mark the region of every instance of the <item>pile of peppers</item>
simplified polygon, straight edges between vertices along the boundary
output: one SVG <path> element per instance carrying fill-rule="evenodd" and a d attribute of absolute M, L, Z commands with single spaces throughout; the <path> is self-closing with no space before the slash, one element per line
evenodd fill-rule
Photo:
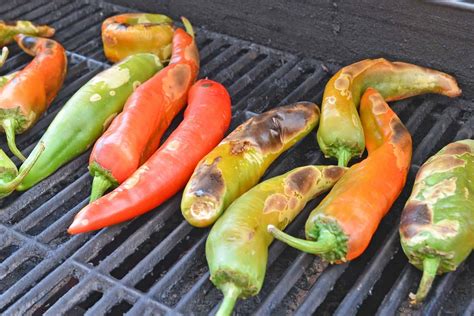
<path fill-rule="evenodd" d="M 54 29 L 26 21 L 0 22 L 0 46 L 16 42 L 24 52 L 35 57 L 23 70 L 0 77 L 0 126 L 6 134 L 9 150 L 23 162 L 19 169 L 0 148 L 0 197 L 30 188 L 93 146 L 88 167 L 93 178 L 90 203 L 78 213 L 67 231 L 72 234 L 83 233 L 121 223 L 154 209 L 184 188 L 181 204 L 182 215 L 192 226 L 203 227 L 213 225 L 206 243 L 206 254 L 212 283 L 223 292 L 224 298 L 216 315 L 230 315 L 237 299 L 258 295 L 264 281 L 269 246 L 275 238 L 295 248 L 336 264 L 356 259 L 368 246 L 379 224 L 404 188 L 411 162 L 412 142 L 410 133 L 386 102 L 427 93 L 456 97 L 462 94 L 454 77 L 441 72 L 402 62 L 391 62 L 382 58 L 362 61 L 341 68 L 326 84 L 321 109 L 314 103 L 302 101 L 273 109 L 247 120 L 224 138 L 231 121 L 231 98 L 224 86 L 210 79 L 197 80 L 200 64 L 193 28 L 187 19 L 182 18 L 185 30 L 175 27 L 169 17 L 159 14 L 133 13 L 110 17 L 102 23 L 102 37 L 105 57 L 115 64 L 97 75 L 79 89 L 61 109 L 29 156 L 25 158 L 15 143 L 15 135 L 28 130 L 48 108 L 61 88 L 67 71 L 66 52 L 59 42 L 46 38 L 54 35 Z M 409 296 L 415 305 L 425 300 L 436 274 L 454 271 L 469 255 L 474 247 L 474 140 L 466 139 L 449 144 L 428 160 L 418 171 L 412 193 L 402 213 L 400 227 L 401 245 L 411 264 L 424 271 L 418 292 Z M 262 182 L 258 183 L 273 161 L 317 128 L 317 141 L 325 156 L 337 159 L 338 166 L 303 166 Z M 306 239 L 296 238 L 282 232 L 310 200 L 327 191 L 327 195 L 308 217 L 305 228 Z M 160 147 L 161 139 L 173 120 L 184 109 L 184 119 Z M 366 147 L 369 157 L 347 168 L 351 159 L 362 155 Z M 5 63 L 9 50 L 4 46 L 0 60 L 0 67 Z"/>

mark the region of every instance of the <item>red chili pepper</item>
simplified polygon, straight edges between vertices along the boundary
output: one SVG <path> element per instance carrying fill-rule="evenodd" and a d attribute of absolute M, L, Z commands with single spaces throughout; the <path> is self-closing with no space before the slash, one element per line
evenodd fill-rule
<path fill-rule="evenodd" d="M 186 103 L 188 91 L 196 79 L 199 69 L 199 55 L 194 39 L 191 24 L 184 18 L 182 19 L 189 34 L 181 29 L 177 29 L 174 34 L 173 41 L 172 57 L 168 66 L 138 88 L 129 98 L 122 113 L 115 118 L 109 128 L 96 143 L 90 157 L 89 168 L 94 179 L 90 198 L 91 202 L 99 198 L 108 188 L 117 186 L 124 181 L 143 163 L 155 152 L 159 145 L 163 134 L 173 119 Z"/>
<path fill-rule="evenodd" d="M 18 34 L 14 38 L 15 40 L 25 53 L 36 57 L 22 70 L 16 74 L 14 78 L 3 86 L 0 91 L 0 125 L 6 134 L 8 145 L 13 154 L 24 161 L 25 158 L 15 144 L 15 134 L 22 133 L 32 126 L 46 110 L 56 96 L 62 85 L 66 74 L 67 66 L 67 60 L 64 48 L 56 41 L 49 39 Z"/>
<path fill-rule="evenodd" d="M 185 112 L 183 121 L 154 155 L 137 170 L 134 174 L 115 190 L 88 205 L 78 213 L 68 231 L 71 235 L 98 229 L 125 221 L 147 212 L 161 204 L 184 187 L 192 174 L 198 162 L 218 144 L 223 137 L 230 123 L 231 115 L 231 102 L 229 94 L 221 84 L 210 80 L 200 80 L 189 91 L 189 105 Z"/>

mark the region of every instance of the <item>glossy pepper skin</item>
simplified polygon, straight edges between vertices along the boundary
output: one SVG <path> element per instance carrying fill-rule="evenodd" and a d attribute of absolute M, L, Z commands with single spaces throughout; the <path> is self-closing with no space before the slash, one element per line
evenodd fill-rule
<path fill-rule="evenodd" d="M 209 80 L 198 80 L 189 91 L 188 106 L 185 111 L 183 120 L 162 146 L 127 180 L 113 191 L 88 205 L 78 213 L 68 231 L 71 235 L 98 229 L 125 221 L 147 212 L 158 206 L 183 188 L 187 182 L 199 160 L 215 147 L 223 137 L 230 123 L 231 117 L 231 101 L 227 90 L 219 83 Z"/>
<path fill-rule="evenodd" d="M 367 59 L 342 68 L 329 81 L 326 86 L 323 97 L 321 113 L 321 119 L 317 135 L 318 144 L 326 157 L 334 157 L 338 159 L 338 165 L 345 166 L 353 156 L 360 156 L 364 150 L 364 132 L 357 111 L 361 96 L 368 87 L 376 88 L 386 101 L 398 100 L 425 93 L 437 93 L 452 97 L 458 96 L 462 93 L 453 77 L 438 71 L 402 62 L 391 62 L 382 58 L 371 60 Z"/>
<path fill-rule="evenodd" d="M 223 140 L 219 145 L 200 161 L 184 191 L 181 206 L 182 214 L 191 225 L 198 227 L 210 226 L 234 200 L 257 183 L 271 163 L 283 152 L 307 135 L 317 124 L 319 117 L 319 109 L 316 104 L 308 102 L 300 102 L 294 104 L 277 108 L 261 114 L 250 119 L 238 127 Z"/>
<path fill-rule="evenodd" d="M 0 125 L 7 136 L 8 145 L 13 154 L 22 160 L 26 159 L 17 147 L 15 141 L 15 134 L 23 133 L 33 125 L 47 109 L 59 91 L 63 84 L 67 69 L 67 59 L 65 50 L 60 44 L 53 40 L 38 37 L 26 36 L 22 34 L 14 36 L 17 43 L 26 53 L 35 57 L 25 68 L 17 73 L 5 77 L 7 82 L 0 89 Z M 14 78 L 9 78 L 9 76 L 14 76 Z"/>
<path fill-rule="evenodd" d="M 148 54 L 135 54 L 98 74 L 77 91 L 68 101 L 54 119 L 40 141 L 45 146 L 45 150 L 27 175 L 16 189 L 22 191 L 28 189 L 53 173 L 59 168 L 85 151 L 90 147 L 109 125 L 111 121 L 122 109 L 128 97 L 138 85 L 147 80 L 163 67 L 156 55 Z M 21 167 L 20 172 L 28 165 L 39 150 L 38 144 Z"/>
<path fill-rule="evenodd" d="M 36 25 L 29 21 L 6 21 L 0 20 L 0 46 L 6 45 L 14 41 L 14 35 L 21 34 L 34 36 L 47 37 L 52 37 L 56 31 L 54 29 L 48 26 L 44 25 Z"/>
<path fill-rule="evenodd" d="M 274 238 L 266 229 L 267 225 L 273 225 L 283 230 L 299 213 L 303 209 L 307 202 L 331 188 L 344 173 L 345 168 L 334 166 L 304 166 L 293 170 L 285 174 L 270 179 L 259 184 L 245 193 L 233 202 L 212 228 L 206 243 L 206 257 L 208 262 L 212 283 L 224 293 L 224 300 L 217 315 L 230 315 L 237 299 L 257 295 L 263 284 L 267 264 L 268 248 Z"/>
<path fill-rule="evenodd" d="M 273 227 L 269 227 L 275 237 L 302 251 L 318 255 L 330 262 L 338 262 L 351 260 L 362 254 L 367 247 L 382 218 L 388 211 L 402 190 L 409 170 L 412 151 L 412 142 L 410 134 L 393 111 L 388 106 L 381 95 L 375 89 L 367 89 L 362 99 L 360 112 L 368 154 L 368 158 L 352 166 L 338 182 L 331 191 L 311 213 L 306 223 L 305 229 L 307 240 L 301 240 L 290 236 Z"/>
<path fill-rule="evenodd" d="M 105 20 L 102 25 L 102 38 L 105 55 L 110 62 L 117 62 L 130 55 L 138 53 L 152 53 L 156 55 L 163 61 L 168 59 L 171 54 L 173 33 L 173 21 L 169 17 L 160 14 L 138 13 L 129 13 L 110 17 Z"/>
<path fill-rule="evenodd" d="M 100 197 L 109 187 L 116 187 L 132 175 L 134 171 L 150 157 L 159 146 L 161 138 L 173 119 L 186 104 L 188 92 L 195 81 L 199 70 L 199 55 L 194 39 L 191 25 L 185 23 L 189 29 L 190 34 L 179 28 L 175 31 L 173 42 L 173 55 L 168 66 L 148 80 L 134 91 L 127 101 L 122 112 L 115 118 L 110 126 L 95 144 L 89 160 L 89 169 L 93 178 L 92 190 L 90 198 L 91 202 Z"/>
<path fill-rule="evenodd" d="M 469 255 L 474 247 L 474 140 L 466 139 L 449 144 L 425 162 L 418 172 L 415 181 L 412 193 L 408 200 L 402 213 L 400 228 L 401 245 L 411 264 L 424 272 L 418 291 L 415 295 L 410 295 L 413 300 L 412 303 L 421 303 L 426 296 L 436 275 L 455 270 Z"/>

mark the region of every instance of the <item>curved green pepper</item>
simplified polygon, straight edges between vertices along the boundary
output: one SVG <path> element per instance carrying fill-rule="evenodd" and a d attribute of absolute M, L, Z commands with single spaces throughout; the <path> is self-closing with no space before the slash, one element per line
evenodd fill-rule
<path fill-rule="evenodd" d="M 232 203 L 223 215 L 212 228 L 206 243 L 206 256 L 209 266 L 211 280 L 224 294 L 224 300 L 217 315 L 230 315 L 237 299 L 244 298 L 258 294 L 263 284 L 267 264 L 268 248 L 273 240 L 273 236 L 267 232 L 267 225 L 273 225 L 282 230 L 294 219 L 309 201 L 332 187 L 345 172 L 345 168 L 334 166 L 304 166 L 263 182 L 253 188 Z"/>
<path fill-rule="evenodd" d="M 54 119 L 40 141 L 46 148 L 21 183 L 16 189 L 21 191 L 28 189 L 53 173 L 59 168 L 88 149 L 105 130 L 112 120 L 122 109 L 128 97 L 138 85 L 147 80 L 163 67 L 156 55 L 146 53 L 133 55 L 98 74 L 77 91 L 64 106 Z M 20 169 L 20 174 L 41 148 L 37 145 Z"/>
<path fill-rule="evenodd" d="M 418 291 L 415 296 L 410 294 L 413 303 L 419 303 L 425 298 L 436 275 L 455 270 L 469 255 L 474 247 L 474 140 L 467 139 L 449 144 L 427 161 L 418 171 L 411 196 L 408 200 L 402 213 L 400 228 L 401 244 L 411 264 L 424 271 Z"/>
<path fill-rule="evenodd" d="M 438 71 L 402 62 L 392 62 L 381 58 L 372 60 L 364 60 L 345 67 L 338 71 L 327 84 L 324 93 L 321 112 L 321 119 L 317 135 L 318 144 L 326 157 L 337 157 L 339 166 L 346 166 L 352 157 L 359 156 L 363 153 L 365 146 L 363 129 L 357 111 L 361 96 L 368 87 L 374 88 L 388 101 L 400 100 L 408 97 L 426 93 L 437 93 L 452 97 L 460 96 L 461 91 L 457 85 L 456 80 L 451 76 Z"/>
<path fill-rule="evenodd" d="M 192 226 L 203 227 L 213 224 L 226 208 L 238 197 L 256 184 L 269 166 L 278 156 L 308 134 L 316 125 L 319 119 L 319 109 L 316 104 L 308 102 L 300 102 L 287 106 L 279 107 L 254 117 L 250 119 L 238 127 L 231 133 L 198 164 L 184 191 L 181 206 L 182 214 Z"/>

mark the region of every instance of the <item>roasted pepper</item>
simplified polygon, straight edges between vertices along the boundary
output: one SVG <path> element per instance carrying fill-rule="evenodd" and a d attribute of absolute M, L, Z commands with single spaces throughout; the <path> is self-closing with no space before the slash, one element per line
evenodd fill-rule
<path fill-rule="evenodd" d="M 67 59 L 65 50 L 60 44 L 53 40 L 37 37 L 27 36 L 20 34 L 14 37 L 20 47 L 27 53 L 35 57 L 23 70 L 5 77 L 7 81 L 0 90 L 0 126 L 6 133 L 8 145 L 12 153 L 22 160 L 26 159 L 16 145 L 15 140 L 15 134 L 23 133 L 33 125 L 47 109 L 59 91 L 63 84 L 67 69 Z"/>
<path fill-rule="evenodd" d="M 77 91 L 63 107 L 54 119 L 39 142 L 44 143 L 45 150 L 27 175 L 16 189 L 22 191 L 28 189 L 53 173 L 60 167 L 87 150 L 103 132 L 108 126 L 112 120 L 122 109 L 127 99 L 135 88 L 155 74 L 163 66 L 154 54 L 135 54 L 98 74 Z M 39 149 L 38 144 L 20 169 L 20 174 L 37 153 Z"/>
<path fill-rule="evenodd" d="M 283 229 L 299 214 L 309 200 L 330 189 L 343 174 L 346 168 L 334 166 L 304 166 L 293 170 L 283 175 L 272 178 L 259 184 L 234 201 L 212 228 L 206 243 L 206 255 L 210 272 L 210 278 L 214 285 L 224 293 L 224 299 L 216 315 L 230 315 L 237 299 L 257 295 L 263 284 L 267 264 L 268 248 L 274 238 L 266 230 L 267 225 L 273 225 Z"/>
<path fill-rule="evenodd" d="M 425 93 L 437 93 L 452 97 L 460 96 L 461 91 L 457 85 L 456 80 L 451 76 L 441 72 L 401 62 L 391 62 L 381 58 L 372 60 L 364 60 L 345 67 L 338 71 L 330 80 L 326 86 L 323 97 L 320 123 L 317 138 L 320 148 L 327 157 L 334 157 L 338 159 L 338 164 L 345 167 L 352 157 L 361 155 L 364 150 L 364 132 L 357 111 L 360 99 L 366 88 L 371 87 L 377 89 L 386 101 L 398 100 Z"/>
<path fill-rule="evenodd" d="M 115 190 L 88 205 L 78 213 L 68 230 L 71 235 L 98 229 L 128 220 L 147 212 L 158 206 L 182 189 L 186 184 L 198 162 L 221 141 L 231 121 L 231 100 L 227 91 L 220 83 L 205 79 L 197 82 L 190 88 L 188 105 L 185 111 L 183 120 L 166 141 L 149 159 Z"/>
<path fill-rule="evenodd" d="M 381 95 L 373 89 L 368 89 L 362 98 L 360 112 L 368 154 L 368 158 L 352 166 L 338 182 L 331 191 L 309 216 L 305 228 L 307 240 L 303 240 L 292 237 L 272 226 L 268 228 L 276 238 L 296 248 L 309 253 L 318 254 L 324 259 L 330 262 L 338 262 L 351 260 L 359 256 L 367 247 L 381 220 L 403 189 L 410 165 L 412 150 L 412 143 L 410 134 L 393 111 L 388 106 Z"/>
<path fill-rule="evenodd" d="M 171 54 L 173 33 L 173 21 L 169 17 L 159 14 L 132 13 L 109 17 L 102 23 L 102 38 L 105 56 L 112 62 L 117 62 L 130 55 L 137 53 L 152 53 L 158 56 L 162 60 L 168 59 Z"/>
<path fill-rule="evenodd" d="M 123 112 L 118 115 L 104 134 L 96 142 L 90 157 L 89 169 L 93 179 L 92 190 L 90 198 L 91 202 L 100 197 L 109 187 L 116 187 L 132 175 L 138 167 L 146 161 L 158 148 L 162 136 L 173 119 L 186 103 L 188 92 L 195 81 L 199 70 L 199 54 L 193 36 L 192 25 L 184 18 L 189 34 L 178 27 L 173 38 L 173 55 L 169 65 L 135 90 L 125 104 Z"/>
<path fill-rule="evenodd" d="M 29 21 L 6 21 L 0 20 L 0 46 L 6 45 L 12 42 L 15 35 L 20 34 L 36 36 L 45 37 L 52 37 L 56 31 L 54 29 L 48 26 L 44 25 L 36 25 Z"/>
<path fill-rule="evenodd" d="M 319 117 L 319 109 L 316 104 L 307 102 L 300 102 L 294 104 L 273 109 L 250 119 L 238 127 L 223 140 L 219 145 L 200 161 L 184 191 L 181 206 L 182 214 L 192 226 L 203 227 L 213 224 L 226 208 L 238 197 L 256 184 L 269 166 L 278 156 L 308 134 L 317 124 Z"/>
<path fill-rule="evenodd" d="M 412 193 L 408 200 L 402 213 L 400 227 L 401 245 L 411 264 L 424 272 L 416 295 L 410 295 L 413 303 L 421 303 L 428 293 L 436 274 L 441 274 L 455 270 L 469 255 L 474 247 L 474 140 L 468 139 L 449 144 L 424 163 L 417 173 Z"/>

